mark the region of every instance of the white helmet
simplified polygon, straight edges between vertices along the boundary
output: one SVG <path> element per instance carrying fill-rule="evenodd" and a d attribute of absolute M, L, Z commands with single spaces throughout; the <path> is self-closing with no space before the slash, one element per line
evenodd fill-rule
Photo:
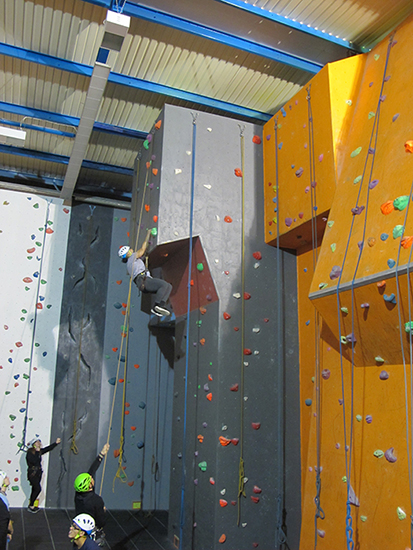
<path fill-rule="evenodd" d="M 7 477 L 8 477 L 6 472 L 5 472 L 1 470 L 0 471 L 0 486 L 3 486 L 4 479 Z"/>
<path fill-rule="evenodd" d="M 83 531 L 88 535 L 91 535 L 95 528 L 95 522 L 93 518 L 93 517 L 88 514 L 82 513 L 75 517 L 72 521 L 75 524 Z"/>
<path fill-rule="evenodd" d="M 29 448 L 33 446 L 36 441 L 41 441 L 41 439 L 39 435 L 37 434 L 35 434 L 35 438 L 34 436 L 27 444 L 28 449 Z"/>
<path fill-rule="evenodd" d="M 118 254 L 120 258 L 126 258 L 126 256 L 131 247 L 128 246 L 123 246 L 119 248 Z"/>

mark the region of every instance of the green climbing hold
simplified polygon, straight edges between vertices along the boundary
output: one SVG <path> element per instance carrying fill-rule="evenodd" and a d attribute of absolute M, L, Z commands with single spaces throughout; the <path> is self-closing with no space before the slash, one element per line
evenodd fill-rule
<path fill-rule="evenodd" d="M 334 224 L 334 221 L 328 221 L 327 224 L 327 225 L 330 229 Z"/>
<path fill-rule="evenodd" d="M 10 393 L 10 391 L 5 391 L 5 395 L 9 395 Z"/>
<path fill-rule="evenodd" d="M 119 219 L 120 218 L 116 216 L 115 218 L 114 216 L 114 221 L 118 221 Z"/>
<path fill-rule="evenodd" d="M 33 206 L 33 208 L 38 209 L 39 208 L 39 204 L 37 203 L 36 202 Z"/>
<path fill-rule="evenodd" d="M 13 486 L 11 487 L 12 491 L 17 492 L 15 491 L 19 491 L 19 487 L 17 486 Z"/>
<path fill-rule="evenodd" d="M 352 100 L 348 99 L 347 101 L 346 99 L 346 105 L 347 103 L 350 107 L 352 104 Z"/>
<path fill-rule="evenodd" d="M 393 200 L 393 205 L 395 209 L 400 211 L 404 210 L 407 206 L 409 202 L 409 196 L 401 196 Z"/>
<path fill-rule="evenodd" d="M 323 289 L 327 287 L 328 285 L 328 283 L 320 283 L 319 285 L 319 289 Z"/>
<path fill-rule="evenodd" d="M 410 333 L 412 333 L 413 329 L 413 323 L 411 320 L 410 322 L 406 322 L 405 325 L 405 332 Z"/>
<path fill-rule="evenodd" d="M 348 477 L 344 476 L 343 475 L 342 480 L 344 483 L 347 483 L 347 478 Z"/>
<path fill-rule="evenodd" d="M 340 308 L 343 313 L 348 314 L 348 308 L 346 307 L 342 307 Z"/>
<path fill-rule="evenodd" d="M 374 117 L 375 117 L 375 112 L 372 111 L 368 113 L 368 118 L 369 120 Z"/>
<path fill-rule="evenodd" d="M 403 520 L 407 518 L 406 514 L 402 508 L 398 507 L 397 509 L 397 513 L 399 520 Z"/>
<path fill-rule="evenodd" d="M 379 363 L 384 363 L 384 359 L 380 356 L 376 356 L 375 359 L 376 362 Z"/>
<path fill-rule="evenodd" d="M 198 320 L 197 322 L 196 320 L 196 325 L 199 327 L 201 327 L 202 323 L 202 320 Z"/>
<path fill-rule="evenodd" d="M 343 344 L 347 344 L 347 337 L 345 336 L 341 336 L 340 339 L 341 343 Z"/>
<path fill-rule="evenodd" d="M 360 518 L 362 522 L 366 522 L 367 520 L 367 516 L 361 515 Z"/>
<path fill-rule="evenodd" d="M 42 279 L 40 280 L 42 281 L 40 281 L 42 285 L 46 284 L 48 282 L 46 280 Z"/>
<path fill-rule="evenodd" d="M 36 242 L 35 244 L 39 247 L 42 246 L 42 243 L 37 241 Z"/>
<path fill-rule="evenodd" d="M 198 263 L 197 265 L 197 269 L 200 273 L 201 272 L 204 270 L 204 267 L 202 263 Z"/>
<path fill-rule="evenodd" d="M 36 346 L 34 347 L 40 347 L 40 344 L 38 343 L 33 344 Z M 25 311 L 25 313 L 26 313 L 26 312 Z"/>
<path fill-rule="evenodd" d="M 21 309 L 22 313 L 26 314 L 27 312 L 27 310 L 23 309 L 22 310 Z"/>
<path fill-rule="evenodd" d="M 360 415 L 356 415 L 356 420 L 359 422 L 363 421 L 362 420 L 362 416 Z"/>
<path fill-rule="evenodd" d="M 333 253 L 334 251 L 335 253 L 336 247 L 336 243 L 332 243 L 330 246 L 330 247 Z"/>
<path fill-rule="evenodd" d="M 402 225 L 396 225 L 393 230 L 393 238 L 396 239 L 402 236 L 404 231 L 404 226 Z"/>
<path fill-rule="evenodd" d="M 149 144 L 148 140 L 145 140 L 143 143 L 144 148 L 147 150 L 149 149 Z"/>
<path fill-rule="evenodd" d="M 25 362 L 27 363 L 30 362 L 30 358 L 25 358 L 24 361 Z"/>
<path fill-rule="evenodd" d="M 374 453 L 373 453 L 376 458 L 382 458 L 384 456 L 384 452 L 383 451 L 378 449 L 379 450 L 374 451 Z"/>
<path fill-rule="evenodd" d="M 203 461 L 199 463 L 198 466 L 199 467 L 201 471 L 205 472 L 207 468 L 207 462 L 205 461 Z"/>
<path fill-rule="evenodd" d="M 352 157 L 350 158 L 353 158 L 357 156 L 361 152 L 362 148 L 363 147 L 359 147 L 357 148 L 352 152 L 350 156 Z"/>
<path fill-rule="evenodd" d="M 156 236 L 157 234 L 157 228 L 155 227 L 153 228 L 152 228 L 151 232 L 152 236 Z"/>
<path fill-rule="evenodd" d="M 359 176 L 358 176 L 354 179 L 353 183 L 356 184 L 357 184 L 361 181 L 362 177 L 361 175 Z"/>
<path fill-rule="evenodd" d="M 28 380 L 29 379 L 29 375 L 25 373 L 23 375 L 23 379 Z"/>
<path fill-rule="evenodd" d="M 14 421 L 16 418 L 17 417 L 13 415 L 11 414 L 10 413 L 9 417 L 11 421 Z"/>
<path fill-rule="evenodd" d="M 14 439 L 15 437 L 15 435 L 14 434 L 10 434 L 10 439 Z"/>

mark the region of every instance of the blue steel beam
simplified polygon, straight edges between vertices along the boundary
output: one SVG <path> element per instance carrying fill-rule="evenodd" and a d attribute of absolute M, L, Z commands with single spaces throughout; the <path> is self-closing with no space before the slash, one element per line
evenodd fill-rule
<path fill-rule="evenodd" d="M 215 1 L 229 5 L 258 16 L 263 19 L 267 19 L 312 36 L 316 37 L 352 50 L 360 54 L 361 50 L 351 42 L 345 40 L 308 26 L 304 24 L 271 12 L 267 10 L 245 2 L 241 0 L 215 0 Z"/>
<path fill-rule="evenodd" d="M 72 126 L 77 128 L 79 124 L 80 118 L 67 115 L 62 115 L 57 113 L 21 106 L 18 105 L 0 101 L 0 111 L 2 111 L 26 117 L 30 117 L 54 123 Z M 94 125 L 94 130 L 121 136 L 126 137 L 141 139 L 145 140 L 147 136 L 146 132 L 131 129 L 97 122 Z M 40 131 L 46 131 L 50 130 L 34 126 L 32 129 Z M 74 138 L 74 135 L 69 136 Z M 58 132 L 56 129 L 54 132 Z"/>
<path fill-rule="evenodd" d="M 237 36 L 172 15 L 150 8 L 142 6 L 126 0 L 123 4 L 122 13 L 126 15 L 166 26 L 204 38 L 250 53 L 314 74 L 318 73 L 323 66 L 323 64 L 310 61 L 252 41 L 237 37 Z"/>
<path fill-rule="evenodd" d="M 8 145 L 0 144 L 0 153 L 9 154 L 33 158 L 40 160 L 68 165 L 70 157 L 67 156 L 49 153 Z M 90 169 L 99 171 L 110 172 L 128 176 L 133 176 L 133 169 L 107 164 L 105 164 L 87 160 L 83 160 L 82 164 L 82 168 Z"/>
<path fill-rule="evenodd" d="M 7 120 L 9 119 L 0 118 L 0 124 L 19 128 L 20 129 L 25 129 L 39 131 L 47 133 L 64 137 L 74 138 L 76 134 L 74 133 L 67 132 L 56 130 L 52 128 L 42 127 L 34 125 L 13 121 Z"/>
<path fill-rule="evenodd" d="M 63 179 L 59 178 L 54 178 L 42 175 L 40 177 L 34 174 L 30 174 L 22 172 L 11 170 L 0 169 L 0 178 L 9 179 L 13 178 L 24 179 L 26 180 L 28 185 L 32 183 L 37 183 L 39 179 L 45 184 L 54 187 L 58 192 L 63 185 Z"/>
<path fill-rule="evenodd" d="M 250 119 L 266 122 L 270 119 L 272 115 L 201 95 L 184 91 L 178 89 L 117 73 L 111 72 L 109 75 L 108 82 L 162 95 L 175 98 L 196 104 L 201 105 L 235 115 L 244 117 Z M 0 55 L 4 55 L 24 60 L 81 75 L 91 77 L 93 69 L 93 67 L 44 54 L 27 50 L 14 46 L 10 46 L 0 42 Z M 101 123 L 94 123 L 98 125 Z"/>

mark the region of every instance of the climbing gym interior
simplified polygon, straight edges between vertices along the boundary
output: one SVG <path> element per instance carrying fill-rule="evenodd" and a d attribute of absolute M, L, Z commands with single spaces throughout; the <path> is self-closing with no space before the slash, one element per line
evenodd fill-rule
<path fill-rule="evenodd" d="M 148 37 L 135 44 L 141 34 L 162 36 L 162 25 L 195 40 L 222 42 L 224 32 L 207 12 L 185 1 L 168 14 L 163 0 L 145 5 L 129 2 L 20 0 L 3 10 L 0 49 L 2 87 L 0 133 L 0 228 L 1 280 L 0 399 L 2 447 L 0 467 L 11 479 L 7 494 L 22 548 L 56 548 L 56 541 L 27 543 L 24 533 L 30 489 L 25 466 L 29 440 L 40 438 L 44 447 L 60 438 L 58 447 L 42 457 L 43 479 L 38 504 L 50 527 L 47 512 L 64 511 L 64 521 L 74 516 L 74 478 L 88 468 L 105 444 L 111 445 L 96 474 L 95 488 L 122 537 L 119 543 L 106 527 L 107 547 L 116 549 L 243 550 L 251 549 L 409 550 L 413 549 L 413 295 L 410 276 L 413 235 L 413 75 L 410 65 L 413 37 L 413 7 L 400 1 L 397 14 L 378 10 L 387 23 L 377 27 L 371 49 L 333 40 L 330 53 L 319 46 L 325 38 L 285 13 L 275 17 L 275 3 L 210 0 L 205 4 L 239 16 L 226 19 L 227 48 L 245 52 L 246 46 L 233 28 L 262 17 L 263 27 L 274 24 L 298 38 L 288 46 L 301 64 L 276 99 L 267 93 L 265 112 L 228 98 L 215 98 L 205 82 L 190 94 L 167 80 L 158 91 L 148 76 L 134 74 L 126 50 L 143 58 L 152 47 Z M 76 52 L 93 41 L 95 64 L 56 50 L 52 56 L 40 43 L 18 44 L 18 22 L 31 20 L 64 29 L 76 19 L 80 25 L 57 42 L 74 39 Z M 172 285 L 167 316 L 156 315 L 154 294 L 140 290 L 118 255 L 122 245 L 139 251 L 148 234 L 145 270 Z M 151 538 L 143 541 L 129 523 L 165 511 L 164 539 L 158 541 L 153 525 L 144 530 Z M 177 67 L 193 82 L 207 77 L 194 57 L 202 42 L 188 45 L 189 60 Z M 67 80 L 60 112 L 51 113 L 52 96 L 59 97 L 54 72 Z M 311 35 L 318 47 L 312 58 L 331 56 L 312 68 L 304 53 Z M 19 74 L 27 97 L 18 101 L 9 84 Z M 29 79 L 35 68 L 43 74 L 43 89 Z M 152 52 L 151 64 L 168 66 L 158 50 Z M 140 131 L 132 120 L 147 101 Z M 354 2 L 342 1 L 340 14 L 355 9 Z M 250 97 L 263 91 L 264 81 L 254 90 L 242 89 Z M 137 90 L 148 98 L 130 107 Z M 266 54 L 251 37 L 255 57 Z M 74 93 L 77 78 L 84 79 L 81 95 Z M 182 35 L 171 36 L 163 39 L 183 45 Z M 170 46 L 170 66 L 179 65 Z M 111 119 L 122 102 L 122 117 Z M 48 110 L 39 98 L 50 98 Z M 15 40 L 6 32 L 14 27 Z"/>

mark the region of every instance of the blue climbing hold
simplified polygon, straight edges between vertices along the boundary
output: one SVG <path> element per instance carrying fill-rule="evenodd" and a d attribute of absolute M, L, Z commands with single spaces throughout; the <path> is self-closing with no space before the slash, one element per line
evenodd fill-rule
<path fill-rule="evenodd" d="M 137 443 L 137 447 L 140 449 L 142 449 L 144 446 L 144 442 L 142 441 L 138 441 Z"/>
<path fill-rule="evenodd" d="M 380 236 L 380 238 L 383 242 L 387 240 L 389 236 L 387 233 L 382 233 Z"/>
<path fill-rule="evenodd" d="M 396 298 L 394 293 L 393 293 L 389 295 L 384 294 L 383 297 L 385 301 L 391 303 L 395 304 L 397 303 Z"/>
<path fill-rule="evenodd" d="M 281 114 L 282 112 L 283 117 L 286 117 L 286 112 L 284 108 L 282 106 L 281 110 Z"/>
<path fill-rule="evenodd" d="M 115 386 L 116 382 L 116 377 L 111 377 L 113 378 L 108 379 L 108 383 L 114 386 Z"/>
<path fill-rule="evenodd" d="M 311 406 L 312 404 L 312 399 L 309 399 L 309 398 L 305 400 L 305 405 L 307 406 Z"/>
<path fill-rule="evenodd" d="M 122 308 L 122 304 L 118 302 L 117 302 L 113 304 L 116 309 L 120 309 Z"/>
<path fill-rule="evenodd" d="M 387 262 L 388 267 L 391 269 L 395 266 L 396 262 L 392 259 L 389 259 Z"/>
<path fill-rule="evenodd" d="M 145 404 L 142 400 L 139 404 L 139 406 L 141 409 L 145 409 L 146 405 L 146 402 Z"/>

